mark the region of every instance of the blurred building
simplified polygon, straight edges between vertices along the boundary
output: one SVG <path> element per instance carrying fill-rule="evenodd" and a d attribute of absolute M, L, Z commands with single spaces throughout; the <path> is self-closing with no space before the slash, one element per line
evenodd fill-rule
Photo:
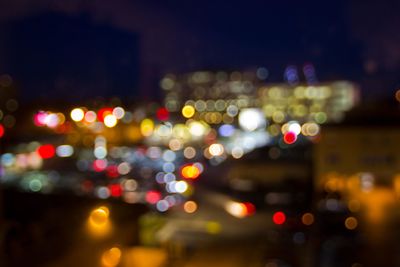
<path fill-rule="evenodd" d="M 362 179 L 368 176 L 372 182 L 384 185 L 390 185 L 395 177 L 400 175 L 400 158 L 398 154 L 400 147 L 398 140 L 400 133 L 400 129 L 395 126 L 354 126 L 342 125 L 338 126 L 331 126 L 322 128 L 320 141 L 316 144 L 314 158 L 315 168 L 316 186 L 318 190 L 329 186 L 331 176 L 347 178 L 356 175 Z"/>
<path fill-rule="evenodd" d="M 340 121 L 343 117 L 344 112 L 348 111 L 359 102 L 359 90 L 355 84 L 347 81 L 337 81 L 322 83 L 298 83 L 300 82 L 272 84 L 265 81 L 267 76 L 266 69 L 259 69 L 253 72 L 218 72 L 202 71 L 181 75 L 168 74 L 161 80 L 160 85 L 165 90 L 165 105 L 169 111 L 178 111 L 185 105 L 192 105 L 201 116 L 208 122 L 205 115 L 214 111 L 223 115 L 231 109 L 256 108 L 261 108 L 267 119 L 272 122 L 281 123 L 290 120 L 295 120 L 303 122 L 312 120 L 320 123 Z"/>
<path fill-rule="evenodd" d="M 346 114 L 346 120 L 338 125 L 326 125 L 322 127 L 319 140 L 314 147 L 313 165 L 314 169 L 314 190 L 319 200 L 318 205 L 319 209 L 336 212 L 346 210 L 356 213 L 361 212 L 358 216 L 366 217 L 364 223 L 378 224 L 388 222 L 390 216 L 395 215 L 387 212 L 390 207 L 395 207 L 400 195 L 400 158 L 398 152 L 400 148 L 398 140 L 400 133 L 399 123 L 400 119 L 400 113 L 398 107 L 391 105 L 389 101 L 376 104 L 366 104 Z"/>

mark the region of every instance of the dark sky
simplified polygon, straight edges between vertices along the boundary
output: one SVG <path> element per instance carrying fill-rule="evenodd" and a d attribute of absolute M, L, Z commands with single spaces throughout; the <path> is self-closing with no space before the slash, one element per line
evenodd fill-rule
<path fill-rule="evenodd" d="M 260 0 L 238 1 L 169 1 L 89 0 L 83 1 L 27 0 L 0 1 L 0 71 L 10 73 L 20 84 L 22 94 L 29 97 L 71 97 L 71 91 L 78 99 L 101 95 L 114 95 L 136 97 L 157 95 L 154 88 L 160 75 L 167 72 L 183 72 L 201 69 L 243 69 L 263 66 L 269 69 L 271 82 L 282 81 L 286 65 L 297 65 L 300 69 L 304 63 L 310 62 L 315 65 L 319 80 L 344 79 L 354 80 L 362 84 L 367 95 L 385 95 L 394 90 L 400 77 L 400 36 L 397 31 L 400 21 L 397 13 L 400 8 L 398 1 L 324 1 L 270 1 Z"/>

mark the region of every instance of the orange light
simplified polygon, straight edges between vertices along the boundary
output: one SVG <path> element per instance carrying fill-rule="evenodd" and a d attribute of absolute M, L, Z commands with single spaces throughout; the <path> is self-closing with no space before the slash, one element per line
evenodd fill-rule
<path fill-rule="evenodd" d="M 308 225 L 308 226 L 313 224 L 314 222 L 314 215 L 311 213 L 305 213 L 304 215 L 303 213 L 302 220 L 302 221 L 304 225 Z"/>
<path fill-rule="evenodd" d="M 354 217 L 348 217 L 347 219 L 346 217 L 345 223 L 345 227 L 350 230 L 354 230 L 358 226 L 358 222 L 356 218 Z"/>
<path fill-rule="evenodd" d="M 103 206 L 92 211 L 90 215 L 90 220 L 93 224 L 97 225 L 101 225 L 106 223 L 108 219 L 109 215 L 109 210 L 107 207 Z"/>
<path fill-rule="evenodd" d="M 87 222 L 87 228 L 90 234 L 94 237 L 99 238 L 107 236 L 110 233 L 111 229 L 111 224 L 109 218 L 109 210 L 106 206 L 102 206 L 98 208 L 97 208 L 92 211 L 91 212 Z"/>
<path fill-rule="evenodd" d="M 118 265 L 120 261 L 122 253 L 120 249 L 116 247 L 114 247 L 104 252 L 101 259 L 102 265 L 105 267 L 113 267 Z"/>
<path fill-rule="evenodd" d="M 192 201 L 189 201 L 185 202 L 185 203 L 183 207 L 185 211 L 185 212 L 189 213 L 193 213 L 197 210 L 198 206 L 197 206 L 196 202 Z"/>
<path fill-rule="evenodd" d="M 194 165 L 187 165 L 183 167 L 181 171 L 182 176 L 187 179 L 195 179 L 199 177 L 200 173 L 200 171 L 198 167 Z"/>
<path fill-rule="evenodd" d="M 250 202 L 246 202 L 242 204 L 246 207 L 246 215 L 249 216 L 254 214 L 256 210 L 255 206 L 251 203 Z"/>

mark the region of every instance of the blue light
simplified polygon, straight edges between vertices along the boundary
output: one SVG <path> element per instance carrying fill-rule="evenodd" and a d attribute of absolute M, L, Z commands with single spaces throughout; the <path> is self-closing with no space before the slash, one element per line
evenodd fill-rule
<path fill-rule="evenodd" d="M 228 137 L 232 136 L 235 130 L 235 129 L 232 125 L 226 124 L 222 125 L 219 129 L 219 134 L 224 137 Z"/>

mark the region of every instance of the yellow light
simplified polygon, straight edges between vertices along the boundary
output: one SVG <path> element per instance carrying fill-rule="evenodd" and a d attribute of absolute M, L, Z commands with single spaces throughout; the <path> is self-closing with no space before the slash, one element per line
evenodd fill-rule
<path fill-rule="evenodd" d="M 212 221 L 208 221 L 210 222 L 207 222 L 206 227 L 208 233 L 213 234 L 217 234 L 221 232 L 221 228 L 222 228 L 220 223 Z"/>
<path fill-rule="evenodd" d="M 70 115 L 73 121 L 79 122 L 77 121 L 82 121 L 84 117 L 84 111 L 80 108 L 76 108 L 71 111 Z"/>
<path fill-rule="evenodd" d="M 185 203 L 183 207 L 185 212 L 189 213 L 193 213 L 197 210 L 198 206 L 197 206 L 196 202 L 192 201 L 189 201 L 185 202 Z"/>
<path fill-rule="evenodd" d="M 154 129 L 154 122 L 150 119 L 145 119 L 141 122 L 140 127 L 140 129 L 143 136 L 149 136 L 153 133 Z"/>
<path fill-rule="evenodd" d="M 193 116 L 195 113 L 195 109 L 194 107 L 190 105 L 187 105 L 182 108 L 182 114 L 185 118 L 189 118 L 193 117 Z"/>
<path fill-rule="evenodd" d="M 350 230 L 354 230 L 358 226 L 358 222 L 356 218 L 352 217 L 348 217 L 347 219 L 346 217 L 345 223 L 345 227 Z"/>
<path fill-rule="evenodd" d="M 101 259 L 102 265 L 105 267 L 114 267 L 118 265 L 120 261 L 122 253 L 120 249 L 116 247 L 114 247 L 104 252 Z"/>
<path fill-rule="evenodd" d="M 277 123 L 281 123 L 283 122 L 285 118 L 285 114 L 281 111 L 275 111 L 272 116 L 273 121 Z"/>
<path fill-rule="evenodd" d="M 117 122 L 117 117 L 116 119 L 115 115 L 110 114 L 106 116 L 105 115 L 104 121 L 104 125 L 107 127 L 111 128 L 115 126 L 116 126 Z"/>

